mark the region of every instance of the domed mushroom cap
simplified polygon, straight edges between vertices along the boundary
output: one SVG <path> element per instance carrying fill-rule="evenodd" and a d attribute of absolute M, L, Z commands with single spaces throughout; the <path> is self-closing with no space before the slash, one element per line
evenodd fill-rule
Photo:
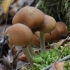
<path fill-rule="evenodd" d="M 59 31 L 61 35 L 63 35 L 67 34 L 68 29 L 67 31 L 67 25 L 63 22 L 57 22 L 56 27 L 58 31 Z"/>
<path fill-rule="evenodd" d="M 18 23 L 22 23 L 26 25 L 32 29 L 36 27 L 38 27 L 42 25 L 44 21 L 44 13 L 40 10 L 34 7 L 29 6 L 25 6 L 27 7 L 24 7 L 17 12 L 16 14 L 13 18 L 12 22 L 13 24 Z"/>
<path fill-rule="evenodd" d="M 45 41 L 48 42 L 54 42 L 60 40 L 61 37 L 59 32 L 55 27 L 55 29 L 50 32 L 52 33 L 45 33 Z"/>
<path fill-rule="evenodd" d="M 45 42 L 52 42 L 60 40 L 61 37 L 60 34 L 56 28 L 55 29 L 50 32 L 52 33 L 46 33 L 44 34 L 45 38 Z M 38 31 L 34 33 L 36 34 L 34 35 L 37 35 L 40 39 L 40 32 Z"/>
<path fill-rule="evenodd" d="M 41 31 L 45 33 L 47 32 L 47 33 L 52 31 L 56 26 L 56 22 L 54 18 L 52 16 L 46 15 L 45 15 L 44 19 L 44 23 L 42 24 L 43 25 L 35 29 L 33 29 L 34 33 L 36 31 Z"/>
<path fill-rule="evenodd" d="M 25 26 L 27 25 L 19 24 L 20 23 L 16 24 L 15 24 L 7 28 L 5 32 L 5 35 L 8 35 L 8 39 L 10 43 L 10 44 L 18 46 L 22 46 L 28 44 L 32 41 L 33 37 L 33 34 L 29 27 Z"/>

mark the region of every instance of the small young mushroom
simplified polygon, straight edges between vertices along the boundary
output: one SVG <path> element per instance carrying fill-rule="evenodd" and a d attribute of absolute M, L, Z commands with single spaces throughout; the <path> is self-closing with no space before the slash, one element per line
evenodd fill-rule
<path fill-rule="evenodd" d="M 50 33 L 46 33 L 44 34 L 45 40 L 45 42 L 54 42 L 60 40 L 61 37 L 59 32 L 56 28 L 52 30 L 51 33 L 50 35 Z M 40 31 L 36 31 L 38 32 L 35 32 L 35 35 L 40 38 Z"/>
<path fill-rule="evenodd" d="M 33 46 L 40 47 L 40 43 L 39 38 L 35 35 L 33 35 L 33 39 L 32 44 Z"/>
<path fill-rule="evenodd" d="M 64 22 L 57 22 L 56 27 L 58 31 L 59 31 L 61 35 L 66 35 L 68 31 L 67 26 Z"/>
<path fill-rule="evenodd" d="M 45 15 L 44 19 L 44 23 L 42 24 L 43 25 L 35 29 L 33 29 L 34 33 L 36 31 L 40 31 L 40 44 L 41 50 L 43 50 L 44 52 L 45 48 L 45 41 L 44 34 L 46 33 L 50 33 L 56 26 L 56 22 L 54 18 L 48 15 Z"/>
<path fill-rule="evenodd" d="M 51 35 L 50 33 L 45 33 L 45 42 L 55 42 L 61 39 L 61 37 L 59 32 L 55 27 L 55 29 L 51 31 Z"/>
<path fill-rule="evenodd" d="M 23 48 L 24 54 L 25 54 L 28 61 L 32 64 L 33 64 L 33 60 L 31 55 L 27 47 L 26 49 L 25 46 L 26 46 L 32 42 L 33 38 L 33 34 L 29 27 L 28 27 L 25 25 L 18 23 L 16 24 L 15 24 L 7 28 L 4 34 L 5 34 L 5 37 L 7 35 L 8 36 L 8 40 L 11 45 L 20 46 L 24 47 Z"/>
<path fill-rule="evenodd" d="M 20 23 L 27 25 L 28 27 L 32 29 L 38 27 L 42 25 L 44 21 L 44 13 L 38 9 L 34 7 L 28 6 L 21 8 L 15 15 L 13 18 L 12 22 L 13 24 Z"/>

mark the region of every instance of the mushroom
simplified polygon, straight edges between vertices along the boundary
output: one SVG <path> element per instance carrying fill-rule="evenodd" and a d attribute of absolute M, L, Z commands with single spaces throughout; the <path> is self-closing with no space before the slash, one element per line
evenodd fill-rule
<path fill-rule="evenodd" d="M 67 26 L 64 22 L 57 22 L 56 27 L 58 31 L 59 31 L 61 35 L 66 35 L 68 31 Z"/>
<path fill-rule="evenodd" d="M 27 25 L 28 27 L 32 29 L 38 27 L 42 25 L 44 21 L 44 13 L 38 9 L 34 7 L 28 6 L 21 8 L 15 15 L 13 18 L 12 22 L 13 24 L 20 23 Z"/>
<path fill-rule="evenodd" d="M 33 39 L 32 44 L 33 46 L 40 47 L 40 43 L 39 38 L 35 35 L 33 35 Z"/>
<path fill-rule="evenodd" d="M 31 55 L 27 47 L 26 49 L 25 46 L 26 46 L 31 43 L 33 38 L 33 34 L 29 27 L 28 27 L 25 25 L 18 23 L 16 24 L 15 24 L 7 28 L 4 34 L 5 34 L 5 37 L 7 35 L 8 36 L 8 40 L 11 45 L 20 46 L 24 47 L 23 48 L 23 51 L 26 56 L 27 60 L 32 64 L 33 64 L 33 60 Z"/>
<path fill-rule="evenodd" d="M 32 29 L 38 27 L 42 25 L 44 21 L 44 13 L 38 9 L 34 7 L 28 6 L 21 8 L 15 15 L 13 18 L 12 22 L 13 24 L 20 23 L 27 25 L 28 27 Z M 33 56 L 32 50 L 33 51 L 31 47 L 31 46 L 30 44 L 29 49 L 30 51 Z"/>
<path fill-rule="evenodd" d="M 61 39 L 61 37 L 59 32 L 55 27 L 55 29 L 51 31 L 51 35 L 50 33 L 45 33 L 45 42 L 55 42 Z"/>
<path fill-rule="evenodd" d="M 52 31 L 56 26 L 56 22 L 54 18 L 48 15 L 45 15 L 44 19 L 44 23 L 42 24 L 43 25 L 35 29 L 33 29 L 34 33 L 36 31 L 40 31 L 40 44 L 41 50 L 43 50 L 44 52 L 45 48 L 45 42 L 44 33 L 48 33 Z"/>
<path fill-rule="evenodd" d="M 51 33 L 50 35 L 50 33 L 46 33 L 44 34 L 45 40 L 45 42 L 52 42 L 60 40 L 61 37 L 59 32 L 56 28 L 52 30 Z M 40 31 L 36 31 L 38 32 L 35 32 L 35 34 L 39 39 L 40 37 Z"/>

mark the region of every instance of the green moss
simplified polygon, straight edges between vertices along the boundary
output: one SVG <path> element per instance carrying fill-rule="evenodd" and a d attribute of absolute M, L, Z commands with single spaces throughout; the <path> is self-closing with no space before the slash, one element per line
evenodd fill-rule
<path fill-rule="evenodd" d="M 70 70 L 70 60 L 68 60 L 65 64 L 64 70 Z"/>
<path fill-rule="evenodd" d="M 64 49 L 63 48 L 62 46 L 60 49 L 55 48 L 50 50 L 51 51 L 45 52 L 41 52 L 38 56 L 37 54 L 34 58 L 34 63 L 32 68 L 29 68 L 29 70 L 40 70 L 45 67 L 49 65 L 55 61 L 56 61 L 56 58 L 57 60 L 60 54 L 61 56 L 60 52 Z M 62 58 L 67 55 L 70 54 L 70 46 L 69 46 L 67 47 L 66 47 L 62 54 L 62 56 L 58 59 Z M 65 65 L 65 66 L 64 70 L 67 70 L 65 69 L 69 70 L 70 66 L 70 64 L 69 66 L 70 62 L 67 61 Z M 70 61 L 70 60 L 69 59 L 69 61 Z"/>

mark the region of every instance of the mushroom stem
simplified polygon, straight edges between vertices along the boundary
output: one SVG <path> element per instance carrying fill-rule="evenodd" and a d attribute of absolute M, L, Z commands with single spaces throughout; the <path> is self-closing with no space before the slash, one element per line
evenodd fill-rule
<path fill-rule="evenodd" d="M 44 33 L 40 31 L 40 46 L 42 51 L 45 51 L 46 50 L 45 45 L 45 38 Z"/>
<path fill-rule="evenodd" d="M 32 47 L 31 48 L 31 44 L 29 44 L 28 47 L 30 53 L 33 57 L 35 54 L 35 53 Z"/>
<path fill-rule="evenodd" d="M 23 51 L 27 59 L 30 63 L 32 65 L 33 65 L 33 61 L 34 62 L 32 57 L 28 49 L 28 47 L 24 48 L 23 47 Z"/>

